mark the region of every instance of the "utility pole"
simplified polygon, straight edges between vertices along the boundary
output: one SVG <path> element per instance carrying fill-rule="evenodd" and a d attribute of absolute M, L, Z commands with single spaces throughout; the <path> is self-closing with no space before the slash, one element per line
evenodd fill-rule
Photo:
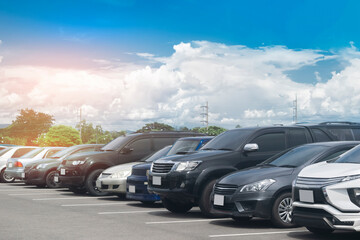
<path fill-rule="evenodd" d="M 80 106 L 80 120 L 79 127 L 80 125 L 79 129 L 80 127 L 79 133 L 80 131 L 80 139 L 82 139 L 82 110 Z"/>
<path fill-rule="evenodd" d="M 203 111 L 201 114 L 203 118 L 203 120 L 201 122 L 205 124 L 206 124 L 206 130 L 208 134 L 208 122 L 209 124 L 208 117 L 208 101 L 207 101 L 205 106 L 201 106 L 201 107 Z"/>
<path fill-rule="evenodd" d="M 297 121 L 297 93 L 295 99 L 293 102 L 293 121 L 296 125 Z"/>

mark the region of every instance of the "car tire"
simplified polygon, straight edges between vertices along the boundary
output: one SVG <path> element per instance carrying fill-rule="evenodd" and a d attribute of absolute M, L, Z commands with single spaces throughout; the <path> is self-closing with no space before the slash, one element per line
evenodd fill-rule
<path fill-rule="evenodd" d="M 163 197 L 162 201 L 165 208 L 171 212 L 176 213 L 185 213 L 189 211 L 193 206 L 194 205 L 190 202 L 185 203 L 181 202 L 174 201 L 170 199 L 164 198 Z"/>
<path fill-rule="evenodd" d="M 103 192 L 99 189 L 96 186 L 96 181 L 99 176 L 104 170 L 105 169 L 95 169 L 88 175 L 85 181 L 85 188 L 91 196 L 105 196 L 110 194 L 107 192 Z"/>
<path fill-rule="evenodd" d="M 54 181 L 54 177 L 56 173 L 56 170 L 52 170 L 54 171 L 51 171 L 46 175 L 45 180 L 46 184 L 48 188 L 56 188 L 60 187 L 61 183 L 60 182 L 56 182 Z"/>
<path fill-rule="evenodd" d="M 71 187 L 70 186 L 69 191 L 70 191 L 76 194 L 85 194 L 87 192 L 86 189 L 83 188 Z"/>
<path fill-rule="evenodd" d="M 3 169 L 0 174 L 0 178 L 1 182 L 6 183 L 11 183 L 15 181 L 15 178 L 13 177 L 8 176 L 5 172 L 5 169 Z"/>
<path fill-rule="evenodd" d="M 149 206 L 153 205 L 155 202 L 156 201 L 141 201 L 142 204 Z"/>
<path fill-rule="evenodd" d="M 326 235 L 331 233 L 335 230 L 328 228 L 322 228 L 310 227 L 306 227 L 309 231 L 317 235 Z"/>
<path fill-rule="evenodd" d="M 287 193 L 283 193 L 277 197 L 273 204 L 272 208 L 272 212 L 271 221 L 275 227 L 286 228 L 295 227 L 296 225 L 297 224 L 292 223 L 292 197 L 290 192 L 285 192 Z"/>
<path fill-rule="evenodd" d="M 207 217 L 209 217 L 220 216 L 218 215 L 213 214 L 209 211 L 211 211 L 212 206 L 210 197 L 213 187 L 217 180 L 212 180 L 206 184 L 202 191 L 199 203 L 199 206 L 202 213 L 204 215 Z"/>

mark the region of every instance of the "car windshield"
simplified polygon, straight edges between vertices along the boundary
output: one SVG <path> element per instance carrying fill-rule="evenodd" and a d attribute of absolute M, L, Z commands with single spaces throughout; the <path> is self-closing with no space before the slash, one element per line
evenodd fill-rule
<path fill-rule="evenodd" d="M 201 148 L 201 150 L 229 150 L 233 151 L 239 148 L 239 147 L 249 135 L 253 132 L 253 130 L 245 129 L 235 129 L 237 130 L 233 130 L 227 131 L 221 134 L 214 138 Z"/>
<path fill-rule="evenodd" d="M 320 145 L 303 145 L 284 152 L 281 154 L 264 162 L 263 165 L 267 165 L 279 167 L 284 167 L 295 168 L 300 166 L 304 164 L 308 161 L 315 158 L 327 149 L 329 148 L 328 146 Z"/>
<path fill-rule="evenodd" d="M 128 141 L 129 137 L 130 136 L 121 136 L 117 138 L 107 144 L 103 147 L 100 149 L 103 151 L 115 151 L 119 149 L 121 145 L 122 145 L 126 142 Z"/>
<path fill-rule="evenodd" d="M 33 158 L 45 149 L 43 148 L 37 148 L 27 153 L 21 157 L 19 158 Z"/>
<path fill-rule="evenodd" d="M 334 163 L 353 163 L 360 164 L 360 145 L 359 145 L 340 156 Z"/>
<path fill-rule="evenodd" d="M 12 149 L 13 148 L 7 148 L 0 151 L 0 156 L 4 155 L 4 154 Z"/>
<path fill-rule="evenodd" d="M 160 158 L 165 156 L 169 151 L 171 147 L 171 145 L 167 146 L 159 150 L 153 154 L 150 155 L 142 159 L 141 161 L 148 162 L 152 162 Z"/>
<path fill-rule="evenodd" d="M 60 158 L 75 150 L 79 148 L 79 146 L 77 145 L 75 146 L 69 147 L 62 150 L 49 157 L 50 158 Z"/>
<path fill-rule="evenodd" d="M 185 139 L 183 140 L 179 140 L 175 142 L 175 143 L 166 156 L 168 156 L 181 153 L 186 153 L 191 151 L 195 151 L 198 145 L 199 145 L 200 139 L 196 140 L 192 139 Z"/>

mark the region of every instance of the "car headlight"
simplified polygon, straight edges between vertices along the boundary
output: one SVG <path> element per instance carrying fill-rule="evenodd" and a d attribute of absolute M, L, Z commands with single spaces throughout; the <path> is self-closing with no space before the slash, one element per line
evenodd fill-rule
<path fill-rule="evenodd" d="M 267 179 L 260 181 L 256 182 L 246 185 L 241 188 L 240 192 L 253 192 L 264 191 L 269 188 L 272 184 L 276 182 L 274 179 Z"/>
<path fill-rule="evenodd" d="M 354 188 L 352 189 L 348 189 L 349 199 L 350 197 L 351 202 L 358 206 L 359 208 L 360 206 L 360 188 Z"/>
<path fill-rule="evenodd" d="M 131 172 L 130 170 L 126 171 L 122 171 L 114 173 L 109 177 L 111 178 L 128 178 L 126 177 L 130 176 Z"/>
<path fill-rule="evenodd" d="M 81 165 L 85 163 L 87 161 L 85 160 L 78 160 L 76 161 L 72 161 L 72 165 Z"/>
<path fill-rule="evenodd" d="M 353 176 L 348 176 L 344 177 L 341 181 L 343 182 L 348 181 L 355 180 L 360 178 L 360 175 L 351 175 Z"/>
<path fill-rule="evenodd" d="M 36 169 L 41 169 L 45 168 L 48 164 L 42 163 L 44 164 L 40 164 L 36 166 Z"/>
<path fill-rule="evenodd" d="M 195 169 L 201 162 L 202 161 L 187 161 L 185 162 L 180 162 L 177 166 L 175 170 L 176 171 L 190 171 Z"/>

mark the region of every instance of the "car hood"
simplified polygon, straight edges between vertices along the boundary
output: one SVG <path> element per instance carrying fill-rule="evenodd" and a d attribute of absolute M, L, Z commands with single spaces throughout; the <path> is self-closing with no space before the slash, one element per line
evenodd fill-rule
<path fill-rule="evenodd" d="M 267 166 L 259 166 L 257 167 L 251 168 L 238 171 L 235 172 L 225 176 L 218 182 L 221 184 L 235 184 L 239 186 L 259 181 L 270 178 L 275 178 L 283 176 L 285 176 L 293 174 L 294 170 L 294 168 L 277 167 Z"/>
<path fill-rule="evenodd" d="M 142 162 L 142 163 L 134 165 L 132 168 L 135 169 L 150 169 L 152 164 L 151 162 L 145 163 Z"/>
<path fill-rule="evenodd" d="M 321 178 L 330 178 L 346 176 L 356 175 L 360 174 L 360 164 L 348 163 L 332 163 L 322 162 L 317 164 L 311 165 L 305 168 L 300 172 L 298 176 L 300 177 Z"/>
<path fill-rule="evenodd" d="M 205 161 L 209 161 L 214 159 L 218 160 L 220 156 L 225 157 L 224 158 L 229 155 L 229 156 L 234 154 L 234 151 L 216 150 L 206 150 L 202 151 L 199 151 L 191 154 L 179 155 L 173 155 L 161 158 L 155 161 L 158 162 L 166 162 L 170 161 L 175 162 L 196 161 L 198 160 Z"/>
<path fill-rule="evenodd" d="M 92 152 L 87 152 L 76 154 L 71 155 L 66 158 L 65 160 L 68 161 L 76 161 L 80 160 L 89 159 L 100 157 L 100 158 L 113 155 L 118 153 L 115 151 L 94 151 Z"/>
<path fill-rule="evenodd" d="M 129 163 L 123 164 L 114 166 L 106 169 L 102 172 L 105 173 L 110 173 L 110 174 L 119 172 L 123 171 L 127 171 L 127 170 L 131 171 L 132 167 L 133 166 L 140 163 L 141 162 L 131 162 Z"/>

